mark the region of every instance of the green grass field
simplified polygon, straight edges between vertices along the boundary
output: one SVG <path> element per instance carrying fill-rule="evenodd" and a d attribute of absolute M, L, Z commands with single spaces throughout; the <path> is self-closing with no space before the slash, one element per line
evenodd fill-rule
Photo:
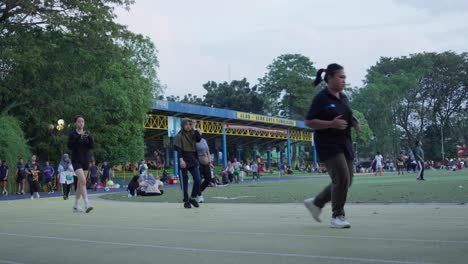
<path fill-rule="evenodd" d="M 400 264 L 419 263 L 465 263 L 468 256 L 468 207 L 457 203 L 464 203 L 468 198 L 465 188 L 457 187 L 462 185 L 468 188 L 468 176 L 465 172 L 428 173 L 426 182 L 415 182 L 413 175 L 401 177 L 390 175 L 379 178 L 366 175 L 357 176 L 349 196 L 351 202 L 362 202 L 362 204 L 351 203 L 346 206 L 348 218 L 353 227 L 347 230 L 334 230 L 329 228 L 330 206 L 325 207 L 322 217 L 323 223 L 315 223 L 300 202 L 304 198 L 312 195 L 327 183 L 328 179 L 310 179 L 238 185 L 222 188 L 211 188 L 206 191 L 207 202 L 197 209 L 183 210 L 181 203 L 171 203 L 179 199 L 179 189 L 169 189 L 166 195 L 149 200 L 138 197 L 130 202 L 120 193 L 110 194 L 106 197 L 127 201 L 106 200 L 93 196 L 94 211 L 89 214 L 75 214 L 71 212 L 72 202 L 56 198 L 32 200 L 0 201 L 1 224 L 0 229 L 0 263 L 243 263 L 396 263 Z M 436 204 L 398 204 L 401 202 L 439 202 Z M 218 199 L 217 196 L 237 199 Z M 238 198 L 251 195 L 255 197 Z"/>
<path fill-rule="evenodd" d="M 399 176 L 395 173 L 390 173 L 378 177 L 368 174 L 355 176 L 349 195 L 348 201 L 355 203 L 429 203 L 433 202 L 444 203 L 464 203 L 468 201 L 468 170 L 455 172 L 445 171 L 428 171 L 425 176 L 426 182 L 416 181 L 414 173 L 406 174 Z M 301 202 L 307 197 L 313 196 L 329 183 L 331 179 L 323 173 L 320 178 L 274 182 L 269 182 L 234 184 L 221 188 L 208 188 L 204 195 L 207 202 L 212 203 L 220 202 L 225 203 L 292 203 Z M 181 193 L 179 188 L 168 189 L 163 197 L 145 197 L 127 198 L 126 193 L 115 193 L 102 196 L 106 199 L 125 201 L 158 202 L 181 202 Z"/>

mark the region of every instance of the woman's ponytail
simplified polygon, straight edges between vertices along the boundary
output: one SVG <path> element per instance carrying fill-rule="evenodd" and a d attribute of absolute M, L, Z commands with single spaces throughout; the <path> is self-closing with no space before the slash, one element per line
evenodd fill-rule
<path fill-rule="evenodd" d="M 327 69 L 322 69 L 324 68 L 320 69 L 317 72 L 316 77 L 314 81 L 314 86 L 316 86 L 323 80 L 322 77 L 322 73 L 327 71 L 325 70 Z"/>

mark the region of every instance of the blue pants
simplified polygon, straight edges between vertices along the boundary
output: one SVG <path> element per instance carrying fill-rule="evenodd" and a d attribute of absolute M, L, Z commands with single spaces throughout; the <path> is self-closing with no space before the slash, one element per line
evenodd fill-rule
<path fill-rule="evenodd" d="M 192 190 L 191 197 L 194 198 L 199 195 L 200 189 L 200 181 L 201 183 L 200 176 L 199 165 L 197 165 L 192 167 L 184 169 L 181 169 L 182 179 L 181 181 L 184 199 L 183 198 L 184 203 L 189 201 L 188 192 L 188 172 L 189 170 L 191 174 L 193 179 L 193 186 Z"/>

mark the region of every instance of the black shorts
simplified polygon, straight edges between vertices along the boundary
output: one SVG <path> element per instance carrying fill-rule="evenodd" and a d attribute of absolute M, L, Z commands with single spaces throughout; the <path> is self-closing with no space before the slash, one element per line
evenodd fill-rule
<path fill-rule="evenodd" d="M 88 162 L 84 162 L 72 161 L 72 165 L 74 170 L 77 171 L 75 170 L 81 169 L 85 171 L 87 171 L 89 167 L 89 163 Z"/>
<path fill-rule="evenodd" d="M 18 175 L 16 179 L 17 184 L 18 183 L 22 183 L 22 182 L 25 178 L 25 176 L 22 176 Z"/>
<path fill-rule="evenodd" d="M 90 177 L 90 183 L 93 185 L 97 183 L 97 177 Z"/>

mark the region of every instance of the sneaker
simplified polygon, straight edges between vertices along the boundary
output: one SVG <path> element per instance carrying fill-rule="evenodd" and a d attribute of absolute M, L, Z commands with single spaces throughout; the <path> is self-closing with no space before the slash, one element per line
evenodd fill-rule
<path fill-rule="evenodd" d="M 67 200 L 67 199 L 66 195 L 63 195 L 63 199 L 66 200 Z"/>
<path fill-rule="evenodd" d="M 201 194 L 200 196 L 198 196 L 195 198 L 198 203 L 204 203 L 204 198 Z"/>
<path fill-rule="evenodd" d="M 312 198 L 311 198 L 304 200 L 304 205 L 310 212 L 312 216 L 317 222 L 321 222 L 321 220 L 319 217 L 321 213 L 321 208 L 320 208 L 314 204 L 315 197 L 314 197 Z"/>
<path fill-rule="evenodd" d="M 184 202 L 184 208 L 188 209 L 192 208 L 190 203 L 188 202 Z"/>
<path fill-rule="evenodd" d="M 21 192 L 21 195 L 24 195 L 25 193 L 23 189 Z"/>
<path fill-rule="evenodd" d="M 40 198 L 40 197 L 39 193 L 36 193 L 35 196 L 35 198 Z"/>
<path fill-rule="evenodd" d="M 30 197 L 30 200 L 34 200 L 34 196 L 32 194 Z"/>
<path fill-rule="evenodd" d="M 337 228 L 341 229 L 345 228 L 349 228 L 351 227 L 349 222 L 346 220 L 345 216 L 338 216 L 334 218 L 332 218 L 330 227 L 333 228 Z"/>
<path fill-rule="evenodd" d="M 79 207 L 73 207 L 73 212 L 76 213 L 83 213 L 84 212 L 82 208 L 78 206 Z"/>
<path fill-rule="evenodd" d="M 199 205 L 197 201 L 193 198 L 190 198 L 189 201 L 190 204 L 197 208 L 199 207 Z"/>
<path fill-rule="evenodd" d="M 84 208 L 86 209 L 85 212 L 87 213 L 91 212 L 94 208 L 92 205 L 89 205 Z"/>

